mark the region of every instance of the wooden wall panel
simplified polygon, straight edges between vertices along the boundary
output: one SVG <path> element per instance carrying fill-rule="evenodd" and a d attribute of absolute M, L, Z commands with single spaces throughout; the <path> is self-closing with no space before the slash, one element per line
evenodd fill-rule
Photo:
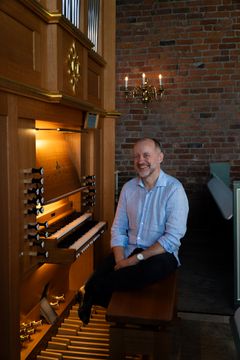
<path fill-rule="evenodd" d="M 44 191 L 45 189 L 44 198 L 46 203 L 55 199 L 62 195 L 70 193 L 81 187 L 80 172 L 80 134 L 67 134 L 55 131 L 37 131 L 36 136 L 36 167 L 44 167 L 45 171 L 44 178 Z"/>
<path fill-rule="evenodd" d="M 102 67 L 98 64 L 95 62 L 89 57 L 88 60 L 88 82 L 87 86 L 88 92 L 88 101 L 93 103 L 97 105 L 97 106 L 101 106 L 103 105 L 103 101 L 102 94 L 103 96 L 102 87 L 102 80 L 103 82 L 102 75 Z"/>
<path fill-rule="evenodd" d="M 9 324 L 10 324 L 9 319 L 10 312 L 9 303 L 9 299 L 8 295 L 10 290 L 9 277 L 9 258 L 10 258 L 8 241 L 9 243 L 9 234 L 8 215 L 6 211 L 4 211 L 6 205 L 7 207 L 9 203 L 7 190 L 8 186 L 7 167 L 8 167 L 7 150 L 7 116 L 0 116 L 0 170 L 1 174 L 0 191 L 0 200 L 1 204 L 6 204 L 2 207 L 1 216 L 1 252 L 0 271 L 2 275 L 1 280 L 2 287 L 4 290 L 0 299 L 0 307 L 5 310 L 0 312 L 0 320 L 2 324 L 6 324 L 5 331 L 1 332 L 1 343 L 5 344 L 2 350 L 5 355 L 4 347 L 9 348 L 10 331 L 11 331 Z"/>
<path fill-rule="evenodd" d="M 38 127 L 44 127 L 48 121 L 47 127 L 52 127 L 56 126 L 63 127 L 69 127 L 78 128 L 83 126 L 83 112 L 79 109 L 69 107 L 58 104 L 50 104 L 46 102 L 42 102 L 27 98 L 23 97 L 19 97 L 18 102 L 19 116 L 30 119 L 43 120 L 43 122 L 38 122 Z"/>
<path fill-rule="evenodd" d="M 8 110 L 8 116 L 0 115 L 0 171 L 1 175 L 0 188 L 1 216 L 1 255 L 0 268 L 2 289 L 3 289 L 0 299 L 0 305 L 1 309 L 0 316 L 0 321 L 4 326 L 4 331 L 1 331 L 1 346 L 0 353 L 2 359 L 18 359 L 19 345 L 18 341 L 19 335 L 19 323 L 18 319 L 19 301 L 18 295 L 19 289 L 19 195 L 18 151 L 17 134 L 17 105 L 16 97 L 12 95 L 8 97 L 1 98 L 0 105 L 4 103 Z M 3 109 L 0 109 L 1 114 Z"/>
<path fill-rule="evenodd" d="M 39 312 L 35 314 L 35 318 L 29 318 L 29 314 L 33 308 L 34 308 L 39 304 L 42 297 L 45 296 L 51 301 L 51 295 L 59 295 L 66 294 L 68 290 L 68 275 L 69 265 L 44 264 L 35 271 L 30 274 L 22 281 L 20 295 L 21 305 L 20 310 L 21 308 L 20 321 L 39 320 Z M 32 295 L 25 296 L 30 293 Z"/>
<path fill-rule="evenodd" d="M 89 277 L 93 270 L 93 247 L 90 247 L 71 265 L 69 275 L 69 289 L 74 291 L 76 292 L 86 281 Z"/>
<path fill-rule="evenodd" d="M 9 6 L 5 6 L 5 3 L 0 4 L 0 22 L 1 26 L 0 39 L 0 76 L 3 76 L 17 82 L 27 83 L 33 86 L 41 86 L 41 60 L 44 55 L 42 46 L 43 42 L 42 36 L 42 22 L 25 8 L 14 2 L 9 2 Z"/>
<path fill-rule="evenodd" d="M 44 88 L 49 90 L 50 91 L 58 92 L 59 84 L 58 55 L 58 49 L 57 51 L 58 46 L 57 29 L 57 24 L 50 24 L 47 26 L 46 33 L 47 31 L 46 40 L 46 45 L 47 49 L 45 58 L 43 58 L 44 68 L 43 70 L 45 75 L 44 76 Z"/>

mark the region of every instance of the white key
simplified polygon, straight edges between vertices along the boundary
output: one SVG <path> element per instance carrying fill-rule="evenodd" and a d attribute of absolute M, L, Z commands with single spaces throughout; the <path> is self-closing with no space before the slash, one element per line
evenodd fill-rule
<path fill-rule="evenodd" d="M 58 240 L 59 239 L 79 225 L 89 218 L 92 217 L 92 213 L 86 213 L 84 214 L 78 218 L 74 220 L 68 224 L 61 228 L 50 236 L 49 239 L 53 238 Z"/>
<path fill-rule="evenodd" d="M 96 237 L 94 237 L 95 234 L 103 228 L 106 224 L 106 222 L 104 221 L 102 221 L 98 223 L 92 228 L 77 240 L 68 248 L 73 249 L 74 249 L 77 251 L 82 247 L 91 239 L 90 245 L 92 243 L 101 235 L 101 233 L 96 235 Z M 90 238 L 94 238 L 92 239 Z"/>

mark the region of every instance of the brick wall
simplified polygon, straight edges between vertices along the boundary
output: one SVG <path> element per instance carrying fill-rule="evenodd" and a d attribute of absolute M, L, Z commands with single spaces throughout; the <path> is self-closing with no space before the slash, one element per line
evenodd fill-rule
<path fill-rule="evenodd" d="M 207 193 L 206 184 L 209 174 L 209 163 L 217 161 L 230 161 L 232 180 L 240 177 L 240 14 L 240 0 L 234 0 L 134 0 L 117 0 L 117 108 L 121 115 L 117 121 L 116 136 L 116 169 L 120 171 L 119 178 L 120 188 L 125 181 L 134 175 L 131 159 L 132 144 L 138 137 L 149 136 L 159 139 L 162 144 L 165 155 L 163 166 L 164 170 L 180 179 L 184 185 L 191 199 L 197 199 L 197 207 Z M 163 100 L 159 103 L 151 103 L 147 110 L 139 103 L 126 103 L 121 87 L 124 83 L 124 76 L 129 75 L 129 85 L 140 84 L 143 71 L 153 85 L 158 85 L 158 74 L 162 73 L 165 90 Z"/>

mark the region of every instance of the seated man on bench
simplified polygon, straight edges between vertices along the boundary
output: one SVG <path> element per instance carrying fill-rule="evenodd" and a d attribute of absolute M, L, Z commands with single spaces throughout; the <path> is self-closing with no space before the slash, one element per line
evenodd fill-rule
<path fill-rule="evenodd" d="M 82 304 L 79 308 L 78 313 L 80 318 L 85 324 L 89 322 L 92 304 L 108 307 L 113 291 L 140 289 L 158 281 L 175 271 L 180 264 L 178 254 L 181 238 L 185 235 L 188 212 L 188 200 L 182 184 L 175 178 L 167 174 L 160 168 L 164 156 L 158 141 L 150 138 L 144 138 L 137 141 L 133 148 L 134 166 L 138 176 L 130 180 L 123 186 L 111 232 L 112 232 L 111 245 L 113 251 L 93 274 L 85 285 L 85 292 Z"/>

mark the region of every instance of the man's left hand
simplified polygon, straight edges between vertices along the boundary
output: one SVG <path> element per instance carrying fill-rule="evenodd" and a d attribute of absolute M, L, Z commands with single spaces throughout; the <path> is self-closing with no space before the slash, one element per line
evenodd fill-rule
<path fill-rule="evenodd" d="M 128 258 L 120 260 L 116 265 L 115 264 L 114 270 L 118 270 L 125 267 L 130 266 L 136 265 L 138 262 L 137 257 L 136 259 L 136 255 L 133 255 Z"/>

